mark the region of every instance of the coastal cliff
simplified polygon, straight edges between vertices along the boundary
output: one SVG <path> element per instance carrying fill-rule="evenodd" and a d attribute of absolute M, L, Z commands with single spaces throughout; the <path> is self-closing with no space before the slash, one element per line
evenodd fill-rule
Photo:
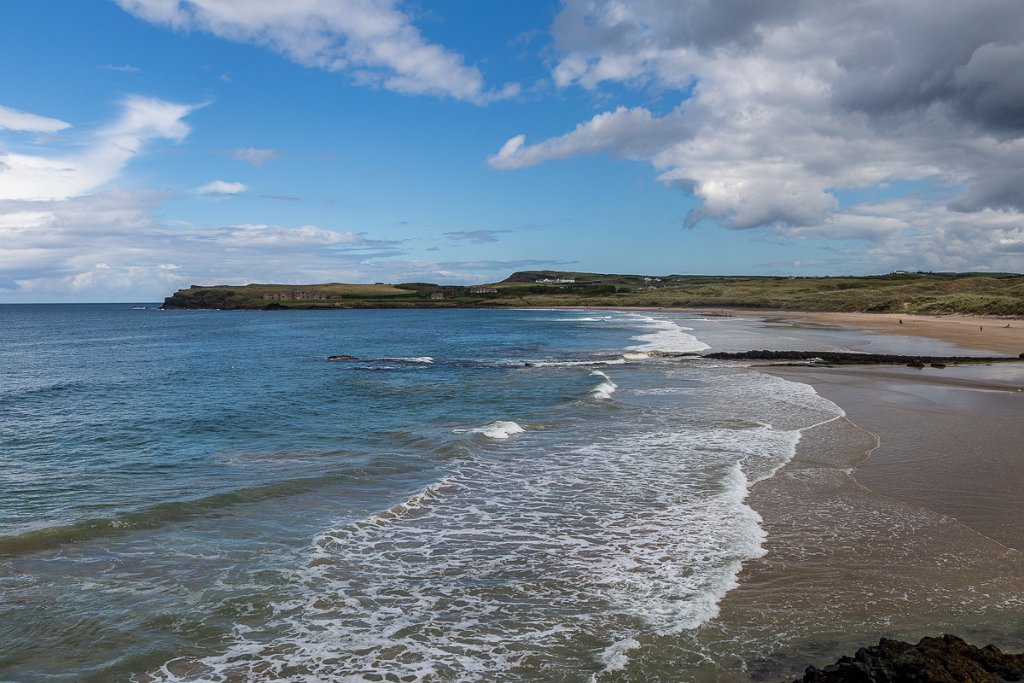
<path fill-rule="evenodd" d="M 715 308 L 741 308 L 767 310 L 945 314 L 964 314 L 994 316 L 1024 316 L 1024 276 L 1013 274 L 896 273 L 885 275 L 857 277 L 700 276 L 680 275 L 653 276 L 549 271 L 517 271 L 501 282 L 468 286 L 426 283 L 374 284 L 266 284 L 197 286 L 181 289 L 165 299 L 164 309 L 293 309 L 568 306 Z"/>

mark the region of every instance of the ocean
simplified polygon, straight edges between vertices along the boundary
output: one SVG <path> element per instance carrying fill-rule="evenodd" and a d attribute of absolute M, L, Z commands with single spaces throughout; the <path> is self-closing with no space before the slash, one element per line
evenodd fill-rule
<path fill-rule="evenodd" d="M 664 642 L 691 643 L 693 633 L 712 624 L 744 565 L 765 554 L 764 520 L 747 502 L 748 490 L 791 460 L 805 431 L 843 420 L 843 411 L 807 386 L 736 364 L 664 355 L 763 348 L 849 350 L 851 337 L 821 326 L 796 329 L 744 319 L 671 313 L 574 310 L 161 311 L 154 305 L 0 305 L 0 681 L 560 681 L 651 680 L 715 680 L 745 666 L 712 661 L 694 645 L 664 653 Z M 730 630 L 730 651 L 743 651 L 744 629 Z M 749 648 L 765 646 L 751 630 Z"/>

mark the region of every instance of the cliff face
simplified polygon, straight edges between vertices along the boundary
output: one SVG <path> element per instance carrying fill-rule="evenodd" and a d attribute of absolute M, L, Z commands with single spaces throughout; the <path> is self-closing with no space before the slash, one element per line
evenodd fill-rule
<path fill-rule="evenodd" d="M 252 302 L 246 298 L 230 290 L 210 288 L 195 288 L 187 290 L 180 290 L 165 298 L 162 308 L 167 309 L 221 309 L 232 310 L 253 308 Z"/>

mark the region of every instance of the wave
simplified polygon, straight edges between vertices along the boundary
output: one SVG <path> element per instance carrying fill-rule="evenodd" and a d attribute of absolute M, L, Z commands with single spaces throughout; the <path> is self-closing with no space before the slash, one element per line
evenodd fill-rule
<path fill-rule="evenodd" d="M 363 680 L 368 673 L 383 680 L 513 681 L 515 671 L 535 671 L 535 662 L 552 662 L 548 678 L 598 679 L 629 666 L 636 649 L 650 647 L 650 634 L 669 635 L 700 626 L 716 616 L 722 596 L 735 587 L 744 562 L 763 555 L 766 536 L 760 516 L 745 501 L 750 486 L 791 460 L 802 428 L 836 416 L 837 409 L 804 385 L 741 369 L 714 370 L 651 364 L 662 386 L 685 380 L 702 399 L 685 405 L 651 402 L 643 412 L 602 414 L 600 426 L 584 421 L 577 428 L 549 429 L 501 451 L 503 457 L 462 461 L 446 477 L 385 510 L 323 532 L 311 546 L 307 564 L 295 569 L 286 591 L 271 597 L 274 615 L 255 629 L 238 628 L 223 648 L 207 656 L 183 657 L 152 672 L 155 680 L 244 680 L 257 670 L 259 680 Z M 461 431 L 480 434 L 511 421 Z M 599 369 L 593 376 L 611 382 Z"/>
<path fill-rule="evenodd" d="M 130 533 L 135 530 L 158 528 L 167 524 L 208 516 L 233 506 L 261 502 L 271 499 L 289 497 L 326 486 L 351 477 L 349 472 L 312 477 L 300 478 L 210 495 L 202 498 L 162 503 L 116 516 L 92 518 L 69 524 L 38 529 L 11 536 L 0 536 L 0 557 L 24 554 L 53 548 L 69 543 L 78 543 Z"/>
<path fill-rule="evenodd" d="M 639 341 L 644 343 L 626 347 L 630 351 L 672 353 L 694 353 L 712 348 L 689 333 L 693 328 L 685 328 L 670 320 L 632 314 L 634 318 L 654 331 L 632 337 L 633 341 Z"/>
<path fill-rule="evenodd" d="M 526 431 L 522 426 L 513 421 L 496 421 L 481 427 L 469 429 L 460 429 L 452 430 L 456 433 L 460 433 L 479 434 L 489 438 L 502 440 L 507 439 L 512 435 L 522 433 Z"/>
<path fill-rule="evenodd" d="M 597 376 L 603 378 L 603 381 L 596 386 L 590 393 L 596 400 L 610 400 L 613 393 L 617 390 L 617 385 L 603 372 L 596 370 L 590 373 L 591 376 Z"/>

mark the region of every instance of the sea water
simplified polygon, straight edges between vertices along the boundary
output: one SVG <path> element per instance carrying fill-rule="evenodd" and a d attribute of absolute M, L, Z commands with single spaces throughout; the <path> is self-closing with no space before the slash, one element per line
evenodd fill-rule
<path fill-rule="evenodd" d="M 665 313 L 546 310 L 161 311 L 150 305 L 0 306 L 0 680 L 272 681 L 417 680 L 503 681 L 600 680 L 641 659 L 650 638 L 685 633 L 710 621 L 744 563 L 762 554 L 765 535 L 758 513 L 744 502 L 750 487 L 790 461 L 803 430 L 840 418 L 843 411 L 808 387 L 737 365 L 674 355 L 755 348 L 838 348 L 825 332 L 787 336 L 740 320 Z"/>

